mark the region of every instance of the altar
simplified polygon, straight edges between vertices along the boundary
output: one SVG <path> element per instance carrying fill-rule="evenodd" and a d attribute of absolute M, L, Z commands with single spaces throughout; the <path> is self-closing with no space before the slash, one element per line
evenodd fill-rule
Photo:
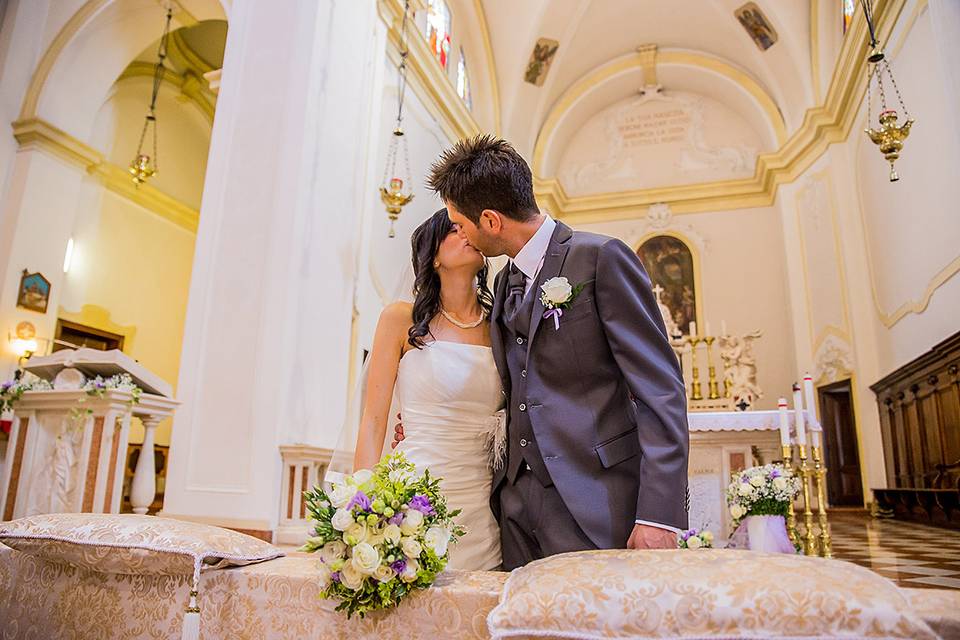
<path fill-rule="evenodd" d="M 781 419 L 779 411 L 689 412 L 690 448 L 688 473 L 690 498 L 689 528 L 713 530 L 718 540 L 725 540 L 732 532 L 730 515 L 726 507 L 726 489 L 732 474 L 752 466 L 770 463 L 781 459 L 779 428 Z M 794 429 L 795 414 L 791 411 L 788 415 L 790 428 Z"/>

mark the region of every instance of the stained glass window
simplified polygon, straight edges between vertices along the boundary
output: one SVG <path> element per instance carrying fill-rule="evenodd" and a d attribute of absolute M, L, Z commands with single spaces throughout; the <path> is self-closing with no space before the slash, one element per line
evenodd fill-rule
<path fill-rule="evenodd" d="M 442 68 L 446 69 L 449 57 L 451 37 L 451 16 L 449 8 L 444 0 L 428 0 L 427 15 L 427 39 L 430 48 L 439 61 Z"/>
<path fill-rule="evenodd" d="M 846 33 L 852 21 L 855 10 L 855 0 L 841 0 L 842 4 L 843 24 L 843 33 Z"/>
<path fill-rule="evenodd" d="M 468 109 L 472 109 L 472 99 L 470 87 L 470 82 L 466 65 L 464 50 L 460 47 L 457 71 L 457 80 L 456 84 L 457 92 L 466 105 Z"/>

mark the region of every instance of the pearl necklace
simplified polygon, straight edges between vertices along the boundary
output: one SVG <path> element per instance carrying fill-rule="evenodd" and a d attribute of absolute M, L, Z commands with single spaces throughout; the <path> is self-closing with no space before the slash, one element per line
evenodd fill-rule
<path fill-rule="evenodd" d="M 463 323 L 455 319 L 441 307 L 440 314 L 452 324 L 462 329 L 472 329 L 477 327 L 485 320 L 485 313 L 481 310 L 479 318 L 475 322 L 469 323 Z"/>

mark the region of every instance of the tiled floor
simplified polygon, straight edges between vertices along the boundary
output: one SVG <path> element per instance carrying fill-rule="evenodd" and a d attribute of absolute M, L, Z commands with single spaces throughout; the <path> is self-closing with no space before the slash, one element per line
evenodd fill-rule
<path fill-rule="evenodd" d="M 960 589 L 960 532 L 890 519 L 873 519 L 863 511 L 830 511 L 830 517 L 834 557 L 869 568 L 905 587 L 918 588 L 926 587 Z"/>

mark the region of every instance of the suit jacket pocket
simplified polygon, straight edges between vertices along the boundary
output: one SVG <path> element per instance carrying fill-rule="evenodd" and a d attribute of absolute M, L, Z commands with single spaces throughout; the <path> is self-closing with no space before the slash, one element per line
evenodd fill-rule
<path fill-rule="evenodd" d="M 639 442 L 636 428 L 594 447 L 604 468 L 610 468 L 637 455 L 639 451 Z"/>

